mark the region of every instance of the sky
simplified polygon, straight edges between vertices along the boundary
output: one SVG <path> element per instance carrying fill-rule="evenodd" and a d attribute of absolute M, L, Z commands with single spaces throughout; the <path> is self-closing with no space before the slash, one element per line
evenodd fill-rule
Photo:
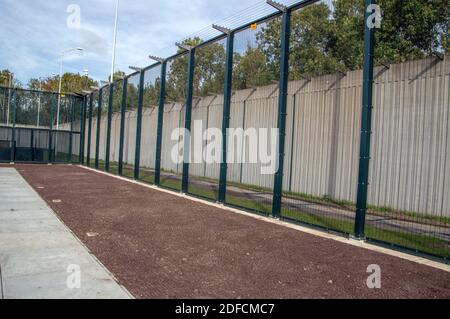
<path fill-rule="evenodd" d="M 59 73 L 59 62 L 62 51 L 78 47 L 84 48 L 84 52 L 71 52 L 65 55 L 63 72 L 83 73 L 83 69 L 88 69 L 90 76 L 97 80 L 107 80 L 111 67 L 115 6 L 115 0 L 0 0 L 0 70 L 8 69 L 14 73 L 16 78 L 24 84 L 31 78 L 47 77 Z M 267 9 L 263 0 L 224 0 L 220 1 L 196 0 L 167 0 L 163 1 L 147 0 L 120 0 L 116 57 L 116 69 L 131 73 L 127 66 L 132 65 L 142 67 L 153 63 L 147 58 L 149 54 L 166 57 L 176 52 L 175 42 L 180 41 L 193 34 L 202 34 L 211 35 L 211 25 L 242 11 L 249 15 L 255 15 Z M 259 6 L 249 10 L 257 2 Z M 233 23 L 239 23 L 236 19 L 232 17 Z M 240 16 L 246 20 L 245 15 Z"/>

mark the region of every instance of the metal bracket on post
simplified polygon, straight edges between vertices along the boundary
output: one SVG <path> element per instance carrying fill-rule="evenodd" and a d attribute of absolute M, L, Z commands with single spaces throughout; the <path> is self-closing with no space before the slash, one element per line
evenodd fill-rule
<path fill-rule="evenodd" d="M 110 84 L 109 91 L 108 107 L 107 122 L 106 145 L 105 164 L 105 171 L 109 173 L 110 165 L 110 154 L 111 134 L 112 116 L 113 96 L 114 87 L 115 83 L 113 82 Z"/>
<path fill-rule="evenodd" d="M 212 27 L 213 28 L 220 32 L 225 33 L 223 34 L 230 35 L 232 32 L 232 30 L 225 27 L 213 24 Z"/>
<path fill-rule="evenodd" d="M 274 183 L 272 207 L 272 216 L 277 219 L 281 214 L 284 167 L 285 147 L 286 124 L 287 110 L 288 81 L 289 67 L 289 53 L 291 9 L 275 2 L 268 0 L 267 3 L 282 12 L 283 12 L 282 19 L 281 47 L 280 50 L 280 69 L 278 107 L 278 128 L 279 132 L 278 137 L 278 147 L 277 170 L 274 177 Z"/>
<path fill-rule="evenodd" d="M 160 86 L 159 99 L 158 111 L 157 124 L 156 149 L 155 164 L 155 177 L 154 179 L 155 185 L 159 186 L 160 184 L 161 159 L 162 145 L 163 119 L 164 121 L 165 96 L 166 71 L 167 62 L 164 59 L 153 56 L 148 57 L 157 61 L 161 62 Z"/>
<path fill-rule="evenodd" d="M 365 223 L 367 207 L 368 183 L 370 154 L 371 132 L 371 120 L 373 104 L 373 85 L 374 45 L 374 29 L 369 27 L 365 22 L 364 41 L 364 58 L 363 81 L 363 93 L 361 119 L 360 156 L 359 161 L 358 182 L 357 195 L 356 212 L 354 229 L 355 237 L 362 240 L 365 236 Z M 375 0 L 365 0 L 365 9 L 374 4 Z M 365 21 L 370 18 L 371 13 L 365 10 Z"/>
<path fill-rule="evenodd" d="M 149 57 L 148 55 L 149 59 L 154 60 L 154 61 L 162 63 L 165 62 L 165 59 L 157 56 L 149 55 Z"/>
<path fill-rule="evenodd" d="M 287 12 L 288 8 L 288 7 L 280 3 L 270 0 L 266 0 L 266 3 L 270 5 L 281 12 Z"/>
<path fill-rule="evenodd" d="M 175 43 L 176 46 L 182 49 L 187 51 L 191 51 L 195 49 L 194 48 L 196 47 L 192 46 L 186 44 L 180 43 Z"/>
<path fill-rule="evenodd" d="M 142 123 L 143 101 L 144 88 L 143 90 L 144 84 L 144 80 L 145 72 L 141 68 L 140 73 L 139 90 L 138 99 L 138 103 L 136 123 L 136 131 L 135 152 L 134 175 L 134 179 L 137 180 L 139 179 L 140 167 L 140 151 L 141 145 Z"/>
<path fill-rule="evenodd" d="M 129 66 L 129 70 L 130 69 L 134 71 L 138 72 L 142 71 L 142 68 L 134 66 Z"/>

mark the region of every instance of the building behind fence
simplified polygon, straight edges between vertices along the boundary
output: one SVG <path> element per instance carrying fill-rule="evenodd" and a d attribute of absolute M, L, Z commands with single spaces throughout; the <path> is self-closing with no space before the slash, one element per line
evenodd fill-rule
<path fill-rule="evenodd" d="M 449 108 L 448 90 L 450 69 L 450 60 L 441 61 L 434 58 L 429 58 L 375 69 L 373 134 L 369 203 L 374 206 L 438 216 L 450 217 L 450 184 L 450 145 L 448 116 Z M 361 69 L 344 74 L 338 73 L 289 83 L 286 147 L 285 177 L 283 187 L 285 191 L 354 202 L 356 197 L 359 135 L 361 112 Z M 234 93 L 231 104 L 236 116 L 231 119 L 235 127 L 263 127 L 276 117 L 278 98 L 277 84 L 257 88 L 253 95 L 246 99 L 252 89 L 241 90 Z M 142 119 L 141 168 L 154 170 L 156 145 L 157 105 L 144 105 Z M 220 128 L 222 119 L 223 95 L 198 98 L 193 107 L 193 120 L 201 120 L 204 128 L 213 127 Z M 240 169 L 244 164 L 234 164 L 228 176 L 228 181 L 272 189 L 273 179 L 260 174 L 257 166 L 253 171 Z M 174 147 L 178 140 L 171 140 L 172 130 L 184 125 L 183 118 L 184 102 L 165 104 L 166 117 L 164 124 L 163 144 Z M 124 162 L 134 166 L 135 156 L 136 109 L 126 112 L 125 127 Z M 119 158 L 120 113 L 116 112 L 112 114 L 110 160 L 117 163 Z M 219 180 L 217 164 L 192 164 L 190 172 L 194 177 L 203 177 Z M 162 167 L 165 171 L 182 174 L 182 166 L 173 162 L 168 152 L 162 159 Z M 99 159 L 105 160 L 107 117 L 102 117 Z M 97 120 L 93 118 L 91 131 L 95 132 Z M 91 146 L 91 154 L 95 154 L 95 142 Z"/>

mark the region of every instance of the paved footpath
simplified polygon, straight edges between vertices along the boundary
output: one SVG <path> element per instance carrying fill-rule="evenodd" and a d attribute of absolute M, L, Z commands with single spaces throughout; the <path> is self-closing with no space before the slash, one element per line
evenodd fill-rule
<path fill-rule="evenodd" d="M 14 168 L 0 168 L 0 298 L 63 299 L 71 298 L 80 299 L 112 298 L 123 299 L 131 297 L 129 293 L 115 281 L 113 277 L 57 217 L 44 201 L 20 175 Z"/>

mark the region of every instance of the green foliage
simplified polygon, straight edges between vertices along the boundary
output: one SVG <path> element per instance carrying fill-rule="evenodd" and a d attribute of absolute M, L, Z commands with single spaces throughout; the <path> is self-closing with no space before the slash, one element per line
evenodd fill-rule
<path fill-rule="evenodd" d="M 7 69 L 3 69 L 5 70 L 0 70 L 0 85 L 2 86 L 9 87 L 22 88 L 23 86 L 21 82 L 15 78 L 13 73 L 11 73 L 11 71 Z"/>
<path fill-rule="evenodd" d="M 406 1 L 396 0 L 380 0 L 376 2 L 382 8 L 382 18 L 381 29 L 376 32 L 375 60 L 387 63 L 397 63 L 429 56 L 436 52 L 449 52 L 448 33 L 449 20 L 448 1 L 444 0 L 425 1 L 421 0 L 410 0 Z M 332 54 L 349 69 L 353 69 L 362 67 L 364 28 L 364 0 L 336 0 L 333 20 L 336 26 L 336 40 Z"/>
<path fill-rule="evenodd" d="M 92 86 L 99 85 L 96 81 L 89 77 L 82 75 L 78 73 L 63 73 L 62 79 L 61 92 L 67 92 L 78 93 L 84 90 L 88 90 Z M 27 85 L 28 89 L 36 90 L 40 89 L 42 84 L 42 90 L 46 91 L 50 91 L 57 92 L 59 89 L 59 75 L 48 77 L 40 80 L 35 78 L 30 79 Z"/>
<path fill-rule="evenodd" d="M 364 0 L 335 0 L 333 13 L 324 3 L 309 6 L 292 14 L 291 23 L 290 73 L 291 79 L 299 79 L 301 75 L 306 76 L 314 76 L 333 73 L 339 70 L 354 70 L 362 67 L 363 57 L 364 31 Z M 427 1 L 419 0 L 404 1 L 398 0 L 379 0 L 378 3 L 382 10 L 382 22 L 381 29 L 376 31 L 376 45 L 375 58 L 377 62 L 395 63 L 427 57 L 437 52 L 448 53 L 450 48 L 448 39 L 449 17 L 448 2 L 444 0 Z M 258 45 L 255 49 L 263 53 L 266 59 L 265 67 L 253 67 L 253 77 L 264 79 L 278 77 L 281 22 L 278 18 L 269 22 L 256 36 Z M 248 52 L 255 57 L 259 55 L 252 50 Z M 244 55 L 241 60 L 246 60 Z"/>

